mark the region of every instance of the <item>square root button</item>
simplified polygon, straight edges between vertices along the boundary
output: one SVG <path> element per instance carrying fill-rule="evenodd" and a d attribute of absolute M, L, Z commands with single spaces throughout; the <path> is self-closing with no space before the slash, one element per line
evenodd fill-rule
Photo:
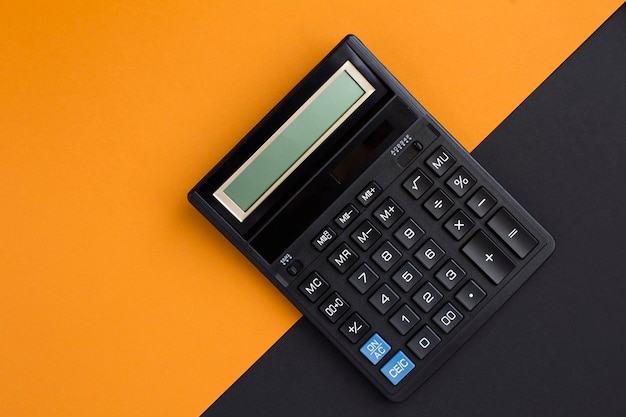
<path fill-rule="evenodd" d="M 381 368 L 380 372 L 394 385 L 396 385 L 403 379 L 415 368 L 415 364 L 401 351 L 399 351 Z"/>

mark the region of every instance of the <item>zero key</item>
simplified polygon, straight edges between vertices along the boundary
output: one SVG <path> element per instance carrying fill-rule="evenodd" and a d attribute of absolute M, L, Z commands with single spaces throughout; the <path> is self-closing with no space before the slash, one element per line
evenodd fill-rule
<path fill-rule="evenodd" d="M 514 269 L 515 265 L 499 248 L 483 231 L 478 231 L 461 250 L 466 255 L 492 280 L 494 284 L 498 284 Z"/>

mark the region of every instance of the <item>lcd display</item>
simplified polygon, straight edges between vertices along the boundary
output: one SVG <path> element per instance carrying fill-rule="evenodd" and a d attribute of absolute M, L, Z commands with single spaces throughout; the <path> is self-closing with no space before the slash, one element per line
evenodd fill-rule
<path fill-rule="evenodd" d="M 375 89 L 356 68 L 351 62 L 347 61 L 226 181 L 214 192 L 214 197 L 224 205 L 239 221 L 243 221 L 278 185 L 339 127 L 344 120 L 360 106 Z"/>

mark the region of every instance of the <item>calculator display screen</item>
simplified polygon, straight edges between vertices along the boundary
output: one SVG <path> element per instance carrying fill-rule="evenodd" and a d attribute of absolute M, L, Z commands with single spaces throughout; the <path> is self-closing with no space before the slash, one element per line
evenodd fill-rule
<path fill-rule="evenodd" d="M 264 200 L 318 147 L 376 90 L 350 61 L 346 61 L 281 127 L 214 192 L 214 197 L 241 222 Z"/>

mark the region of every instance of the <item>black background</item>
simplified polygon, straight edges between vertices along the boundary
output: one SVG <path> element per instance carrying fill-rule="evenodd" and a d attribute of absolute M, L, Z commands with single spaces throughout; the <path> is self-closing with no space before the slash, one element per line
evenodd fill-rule
<path fill-rule="evenodd" d="M 472 152 L 473 156 L 556 238 L 556 252 L 476 335 L 407 401 L 398 404 L 387 401 L 304 319 L 299 320 L 275 345 L 202 415 L 205 416 L 482 416 L 626 416 L 626 5 L 623 6 Z"/>

